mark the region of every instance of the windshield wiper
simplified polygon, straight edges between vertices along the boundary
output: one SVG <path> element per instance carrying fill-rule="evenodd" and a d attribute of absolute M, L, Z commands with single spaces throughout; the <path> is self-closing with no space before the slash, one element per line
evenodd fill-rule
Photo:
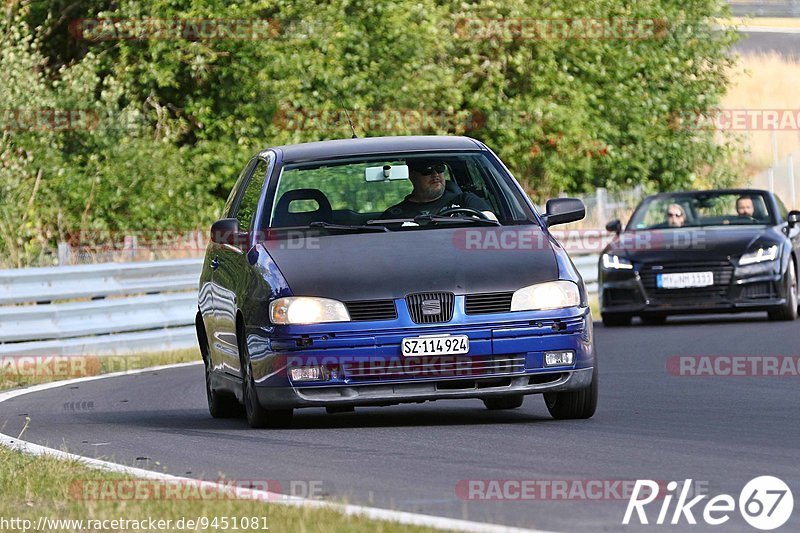
<path fill-rule="evenodd" d="M 344 231 L 367 232 L 389 232 L 388 228 L 381 226 L 355 225 L 344 225 L 334 224 L 322 221 L 317 221 L 309 223 L 308 227 L 336 231 Z"/>
<path fill-rule="evenodd" d="M 427 224 L 434 223 L 463 223 L 461 222 L 475 223 L 484 225 L 499 226 L 500 224 L 498 221 L 490 219 L 441 216 L 427 214 L 429 215 L 418 215 L 413 218 L 413 221 L 418 224 L 423 223 Z"/>
<path fill-rule="evenodd" d="M 474 223 L 485 225 L 497 226 L 502 225 L 497 221 L 488 219 L 453 217 L 434 215 L 418 215 L 412 218 L 388 219 L 376 219 L 367 221 L 366 224 L 370 226 L 383 226 L 395 224 L 406 224 L 420 226 L 424 226 L 433 223 L 447 223 L 451 224 Z"/>

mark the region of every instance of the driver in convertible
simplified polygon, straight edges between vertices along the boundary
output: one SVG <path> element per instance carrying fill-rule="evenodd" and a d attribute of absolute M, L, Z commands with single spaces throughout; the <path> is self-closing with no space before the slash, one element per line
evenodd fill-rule
<path fill-rule="evenodd" d="M 407 164 L 409 171 L 409 178 L 413 186 L 413 191 L 401 202 L 387 209 L 379 218 L 386 219 L 396 219 L 413 218 L 418 215 L 435 215 L 443 210 L 453 208 L 468 208 L 482 212 L 490 219 L 497 220 L 487 201 L 470 192 L 454 192 L 445 190 L 445 163 L 429 160 L 408 160 Z"/>

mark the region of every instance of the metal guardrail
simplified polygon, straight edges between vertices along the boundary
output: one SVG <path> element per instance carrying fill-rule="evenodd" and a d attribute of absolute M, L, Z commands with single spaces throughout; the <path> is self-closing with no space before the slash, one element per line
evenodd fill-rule
<path fill-rule="evenodd" d="M 186 348 L 196 345 L 193 325 L 197 300 L 197 290 L 202 261 L 197 259 L 133 263 L 114 263 L 82 266 L 0 270 L 0 333 L 0 355 L 85 355 L 120 354 Z"/>
<path fill-rule="evenodd" d="M 0 331 L 0 355 L 92 355 L 152 352 L 193 347 L 197 344 L 193 325 L 197 301 L 197 288 L 202 262 L 196 259 L 183 260 L 7 270 L 0 270 Z M 581 274 L 590 293 L 597 291 L 597 255 L 573 256 L 573 262 Z"/>

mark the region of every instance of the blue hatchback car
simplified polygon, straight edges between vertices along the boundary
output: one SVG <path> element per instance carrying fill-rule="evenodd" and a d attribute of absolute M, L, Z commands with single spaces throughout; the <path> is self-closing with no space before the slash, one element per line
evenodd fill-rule
<path fill-rule="evenodd" d="M 481 142 L 466 137 L 414 136 L 335 140 L 269 148 L 256 155 L 242 171 L 225 206 L 222 219 L 213 224 L 200 282 L 196 327 L 205 370 L 208 405 L 213 417 L 232 417 L 244 411 L 252 427 L 287 427 L 296 408 L 325 407 L 329 413 L 351 411 L 357 406 L 378 406 L 446 399 L 478 398 L 491 410 L 521 407 L 525 395 L 543 393 L 547 408 L 554 418 L 589 418 L 596 411 L 598 379 L 591 320 L 584 283 L 567 254 L 547 227 L 584 218 L 585 208 L 579 200 L 564 198 L 550 200 L 541 216 L 499 158 Z"/>

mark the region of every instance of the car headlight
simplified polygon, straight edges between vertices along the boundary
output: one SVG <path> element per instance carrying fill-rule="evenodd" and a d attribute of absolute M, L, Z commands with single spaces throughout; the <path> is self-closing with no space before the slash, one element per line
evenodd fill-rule
<path fill-rule="evenodd" d="M 350 321 L 350 316 L 343 302 L 331 299 L 311 297 L 285 297 L 271 301 L 269 308 L 270 318 L 273 324 L 309 324 L 333 322 L 343 322 Z"/>
<path fill-rule="evenodd" d="M 511 311 L 540 310 L 547 310 L 578 306 L 580 302 L 580 292 L 577 284 L 571 281 L 559 280 L 532 285 L 520 289 L 514 292 L 511 303 Z"/>
<path fill-rule="evenodd" d="M 602 265 L 604 269 L 613 270 L 613 269 L 622 270 L 629 270 L 634 268 L 630 260 L 624 258 L 617 255 L 606 253 L 602 255 Z"/>
<path fill-rule="evenodd" d="M 744 254 L 740 257 L 738 264 L 741 266 L 775 260 L 778 256 L 778 245 L 771 245 L 773 246 L 759 248 L 755 251 Z"/>

